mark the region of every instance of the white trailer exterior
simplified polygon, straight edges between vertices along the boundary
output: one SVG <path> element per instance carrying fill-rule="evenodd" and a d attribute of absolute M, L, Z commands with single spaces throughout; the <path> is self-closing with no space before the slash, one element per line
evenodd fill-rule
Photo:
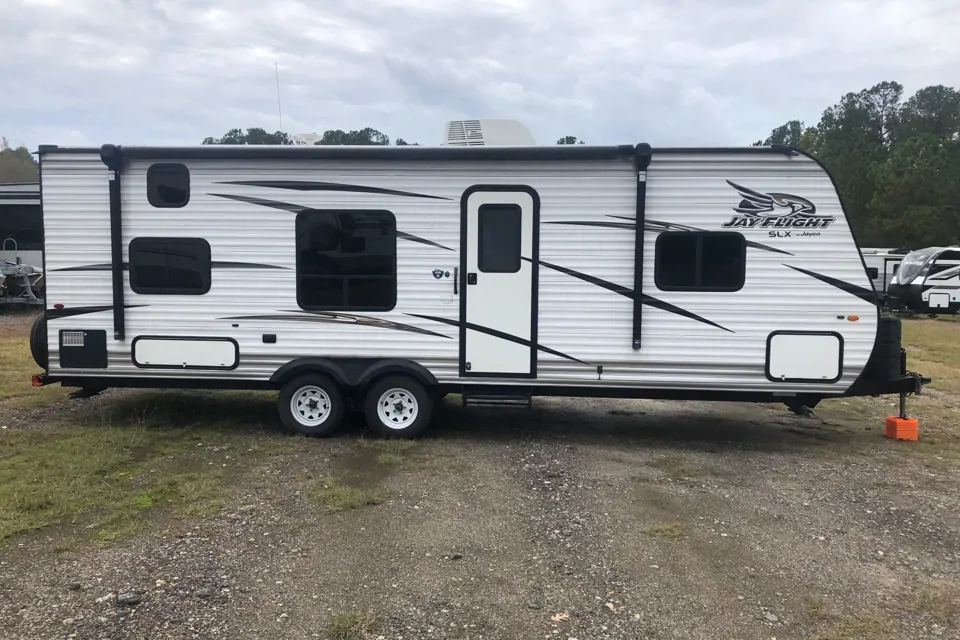
<path fill-rule="evenodd" d="M 148 386 L 282 389 L 280 414 L 293 429 L 322 436 L 335 428 L 344 394 L 366 398 L 368 420 L 387 434 L 414 435 L 424 428 L 436 393 L 513 397 L 548 394 L 776 401 L 813 406 L 822 397 L 914 389 L 915 379 L 900 374 L 899 326 L 881 321 L 871 283 L 829 173 L 814 159 L 788 148 L 652 149 L 647 145 L 492 148 L 256 147 L 127 148 L 107 145 L 100 149 L 40 148 L 46 240 L 47 308 L 38 361 L 47 368 L 40 381 L 83 387 Z"/>

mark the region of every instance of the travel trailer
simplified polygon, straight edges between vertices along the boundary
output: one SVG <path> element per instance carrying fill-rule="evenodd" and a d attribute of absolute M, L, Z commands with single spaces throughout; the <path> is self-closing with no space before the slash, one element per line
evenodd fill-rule
<path fill-rule="evenodd" d="M 888 288 L 904 257 L 909 251 L 905 249 L 889 248 L 865 248 L 861 251 L 867 270 L 868 276 L 872 281 L 881 303 L 886 299 Z"/>
<path fill-rule="evenodd" d="M 369 426 L 388 436 L 415 436 L 428 425 L 435 402 L 446 393 L 461 393 L 465 402 L 513 403 L 544 395 L 780 402 L 801 411 L 828 397 L 917 392 L 925 379 L 906 371 L 898 318 L 880 315 L 874 290 L 831 177 L 815 159 L 789 147 L 655 148 L 643 145 L 461 146 L 418 147 L 252 146 L 40 148 L 46 245 L 47 305 L 32 334 L 34 355 L 43 370 L 33 384 L 58 383 L 92 392 L 109 387 L 276 389 L 282 421 L 296 432 L 319 436 L 335 432 L 349 403 L 363 406 Z"/>
<path fill-rule="evenodd" d="M 953 314 L 960 311 L 960 245 L 947 247 L 931 247 L 912 252 L 904 257 L 899 270 L 889 286 L 890 305 L 895 308 L 903 308 L 920 313 L 937 314 Z"/>

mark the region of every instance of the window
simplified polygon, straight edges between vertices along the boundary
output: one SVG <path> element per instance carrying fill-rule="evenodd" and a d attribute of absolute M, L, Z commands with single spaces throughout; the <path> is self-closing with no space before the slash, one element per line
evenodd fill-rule
<path fill-rule="evenodd" d="M 143 237 L 133 239 L 129 246 L 130 284 L 132 290 L 139 294 L 201 295 L 209 292 L 211 280 L 211 250 L 208 242 L 201 238 L 152 238 Z"/>
<path fill-rule="evenodd" d="M 3 249 L 3 240 L 12 239 L 16 242 L 16 246 L 19 251 L 38 251 L 43 250 L 43 231 L 42 212 L 39 204 L 32 205 L 25 204 L 21 205 L 5 205 L 0 208 L 0 249 Z M 7 242 L 5 247 L 8 251 L 12 251 L 14 247 L 14 242 Z"/>
<path fill-rule="evenodd" d="M 657 237 L 655 261 L 655 284 L 661 290 L 712 291 L 736 291 L 743 287 L 745 274 L 746 241 L 741 234 L 730 232 L 664 232 Z"/>
<path fill-rule="evenodd" d="M 520 206 L 513 204 L 498 204 L 494 205 L 480 205 L 479 212 L 478 268 L 483 273 L 515 273 L 520 270 L 521 260 L 521 237 L 522 215 Z"/>
<path fill-rule="evenodd" d="M 878 268 L 874 267 L 869 267 L 867 270 L 868 277 L 872 280 L 879 279 L 879 272 Z"/>
<path fill-rule="evenodd" d="M 147 172 L 147 194 L 149 203 L 154 207 L 165 208 L 172 208 L 183 207 L 188 203 L 190 195 L 190 176 L 189 171 L 185 165 L 177 163 L 157 163 L 150 166 Z"/>
<path fill-rule="evenodd" d="M 297 299 L 300 307 L 309 310 L 392 310 L 396 304 L 396 219 L 390 211 L 353 211 L 307 210 L 298 214 L 296 222 L 297 276 Z"/>

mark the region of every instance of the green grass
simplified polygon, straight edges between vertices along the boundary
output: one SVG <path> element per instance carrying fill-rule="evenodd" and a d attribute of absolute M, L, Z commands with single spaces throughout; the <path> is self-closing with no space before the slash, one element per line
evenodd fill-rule
<path fill-rule="evenodd" d="M 669 540 L 678 540 L 686 535 L 686 529 L 681 523 L 675 522 L 657 522 L 643 528 L 642 533 L 648 537 Z"/>
<path fill-rule="evenodd" d="M 34 316 L 24 316 L 22 325 L 10 327 L 4 325 L 0 330 L 0 407 L 27 408 L 48 404 L 66 396 L 66 391 L 58 386 L 32 387 L 30 377 L 43 371 L 32 359 L 28 341 L 30 324 Z"/>
<path fill-rule="evenodd" d="M 378 464 L 396 467 L 401 467 L 417 461 L 420 453 L 421 443 L 410 440 L 390 439 L 382 440 L 362 439 L 359 447 L 370 450 L 374 453 L 374 459 Z"/>
<path fill-rule="evenodd" d="M 379 629 L 380 625 L 379 617 L 370 613 L 340 612 L 331 616 L 327 632 L 328 640 L 362 640 Z"/>
<path fill-rule="evenodd" d="M 379 487 L 361 487 L 348 485 L 334 477 L 324 477 L 318 481 L 316 485 L 308 490 L 308 496 L 328 513 L 335 513 L 381 504 L 387 498 L 387 492 Z"/>
<path fill-rule="evenodd" d="M 219 511 L 226 486 L 224 473 L 219 469 L 211 469 L 199 459 L 191 460 L 198 441 L 195 435 L 182 430 L 162 430 L 139 427 L 101 425 L 44 430 L 0 431 L 0 542 L 21 533 L 57 523 L 92 523 L 94 537 L 108 541 L 139 529 L 145 511 L 160 507 L 181 515 L 207 515 Z"/>
<path fill-rule="evenodd" d="M 835 620 L 823 631 L 807 639 L 809 640 L 892 640 L 895 636 L 895 629 L 892 622 L 882 618 L 858 615 L 839 618 Z"/>
<path fill-rule="evenodd" d="M 907 610 L 914 613 L 928 616 L 936 622 L 942 625 L 949 625 L 955 622 L 960 622 L 960 585 L 947 582 L 924 584 L 912 590 L 906 606 Z"/>

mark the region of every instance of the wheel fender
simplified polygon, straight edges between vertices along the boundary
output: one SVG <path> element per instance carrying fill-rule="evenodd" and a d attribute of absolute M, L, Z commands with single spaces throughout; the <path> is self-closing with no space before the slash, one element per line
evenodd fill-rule
<path fill-rule="evenodd" d="M 343 368 L 331 360 L 322 358 L 300 358 L 287 363 L 280 367 L 270 378 L 270 382 L 277 387 L 281 386 L 287 381 L 299 375 L 310 373 L 322 373 L 328 375 L 338 384 L 344 386 L 350 386 L 350 380 Z"/>
<path fill-rule="evenodd" d="M 362 372 L 357 382 L 359 388 L 365 388 L 377 379 L 387 375 L 394 375 L 398 374 L 407 375 L 415 379 L 428 389 L 437 386 L 438 382 L 433 374 L 423 366 L 411 360 L 399 359 L 388 359 L 375 362 Z"/>

